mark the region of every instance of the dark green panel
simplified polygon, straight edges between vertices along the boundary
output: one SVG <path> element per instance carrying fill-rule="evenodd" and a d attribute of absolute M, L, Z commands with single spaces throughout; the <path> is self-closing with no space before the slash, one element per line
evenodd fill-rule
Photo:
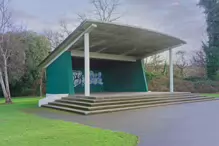
<path fill-rule="evenodd" d="M 91 92 L 143 92 L 148 91 L 148 89 L 145 75 L 141 60 L 140 60 L 136 62 L 114 61 L 110 60 L 90 59 L 90 66 L 91 70 L 97 72 L 102 72 L 103 86 L 95 85 L 91 85 Z M 72 61 L 73 66 L 73 70 L 80 71 L 84 74 L 84 58 L 79 58 L 76 57 L 72 58 L 73 62 Z M 82 83 L 82 85 L 75 87 L 75 93 L 83 93 L 84 91 L 84 86 Z"/>
<path fill-rule="evenodd" d="M 146 79 L 144 72 L 143 65 L 142 67 L 142 63 L 140 60 L 136 62 L 117 62 L 108 67 L 103 73 L 104 75 L 104 90 L 108 92 L 143 92 L 148 91 L 148 89 Z"/>
<path fill-rule="evenodd" d="M 46 71 L 47 81 L 46 86 L 47 90 L 47 94 L 74 94 L 73 78 L 72 65 L 71 53 L 69 52 L 65 52 L 59 57 L 51 64 L 48 66 Z"/>

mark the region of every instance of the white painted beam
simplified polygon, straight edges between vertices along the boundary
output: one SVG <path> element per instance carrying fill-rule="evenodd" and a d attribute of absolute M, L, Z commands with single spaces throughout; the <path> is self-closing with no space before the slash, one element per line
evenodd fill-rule
<path fill-rule="evenodd" d="M 85 33 L 89 33 L 90 32 L 95 28 L 98 26 L 96 24 L 92 24 L 84 31 L 75 39 L 69 44 L 66 46 L 68 47 L 66 47 L 61 51 L 59 51 L 61 52 L 57 55 L 47 63 L 42 67 L 45 68 L 46 68 L 54 61 L 62 54 L 75 44 L 80 38 L 84 36 Z"/>
<path fill-rule="evenodd" d="M 90 51 L 89 48 L 90 50 L 89 45 L 89 33 L 85 33 L 84 36 L 84 57 L 85 55 L 84 59 L 84 63 L 85 77 L 85 96 L 90 96 L 90 59 L 89 55 Z"/>
<path fill-rule="evenodd" d="M 174 87 L 173 74 L 173 62 L 172 49 L 169 49 L 169 72 L 170 78 L 169 76 L 170 80 L 170 91 L 171 93 L 174 92 Z"/>
<path fill-rule="evenodd" d="M 131 56 L 115 55 L 102 53 L 90 52 L 90 58 L 102 59 L 107 60 L 113 60 L 122 61 L 135 62 L 137 59 L 136 58 Z M 74 50 L 71 52 L 72 56 L 79 57 L 84 57 L 84 52 L 82 51 L 78 51 Z"/>

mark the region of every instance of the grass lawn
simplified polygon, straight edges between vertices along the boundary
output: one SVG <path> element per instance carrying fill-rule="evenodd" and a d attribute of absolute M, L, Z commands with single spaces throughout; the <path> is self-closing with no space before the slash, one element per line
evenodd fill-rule
<path fill-rule="evenodd" d="M 210 97 L 214 97 L 219 98 L 219 94 L 202 94 L 202 95 Z"/>
<path fill-rule="evenodd" d="M 120 132 L 115 132 L 107 130 L 104 130 L 74 123 L 48 119 L 43 118 L 33 115 L 22 112 L 23 109 L 37 108 L 37 105 L 39 98 L 14 98 L 13 100 L 14 104 L 10 105 L 4 105 L 3 99 L 0 99 L 0 146 L 136 146 L 138 141 L 137 137 L 133 135 Z"/>

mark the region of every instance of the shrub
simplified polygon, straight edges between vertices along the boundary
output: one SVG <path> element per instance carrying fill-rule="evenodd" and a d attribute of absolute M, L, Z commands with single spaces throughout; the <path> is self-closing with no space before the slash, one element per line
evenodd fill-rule
<path fill-rule="evenodd" d="M 191 77 L 184 78 L 184 80 L 189 81 L 195 82 L 196 81 L 207 80 L 207 78 L 200 77 L 190 76 Z"/>
<path fill-rule="evenodd" d="M 147 82 L 149 82 L 156 78 L 160 76 L 160 75 L 150 72 L 145 72 L 146 76 Z"/>
<path fill-rule="evenodd" d="M 174 91 L 179 92 L 184 92 L 201 93 L 214 93 L 219 91 L 219 81 L 214 81 L 201 78 L 190 78 L 185 80 L 177 78 L 174 78 Z M 168 92 L 169 90 L 169 77 L 163 76 L 162 76 L 158 78 L 154 78 L 148 85 L 149 85 L 149 90 L 151 91 Z"/>

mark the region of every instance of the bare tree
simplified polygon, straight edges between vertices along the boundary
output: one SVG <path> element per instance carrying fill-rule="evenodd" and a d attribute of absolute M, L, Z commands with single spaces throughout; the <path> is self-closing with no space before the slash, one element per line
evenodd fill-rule
<path fill-rule="evenodd" d="M 55 31 L 51 30 L 47 29 L 49 30 L 44 30 L 44 34 L 46 38 L 50 41 L 51 47 L 51 51 L 52 51 L 65 39 L 61 36 L 63 36 L 59 31 Z"/>
<path fill-rule="evenodd" d="M 88 14 L 82 13 L 77 13 L 77 18 L 78 16 L 77 20 L 80 22 L 83 22 L 84 20 L 89 19 L 87 15 Z"/>
<path fill-rule="evenodd" d="M 93 9 L 91 13 L 77 13 L 78 21 L 82 22 L 83 21 L 90 18 L 93 19 L 95 19 L 106 22 L 112 22 L 118 20 L 121 16 L 118 11 L 119 7 L 121 3 L 120 0 L 91 0 L 90 3 L 92 5 Z M 44 34 L 48 39 L 51 43 L 51 50 L 54 50 L 66 37 L 70 35 L 73 30 L 68 27 L 68 23 L 66 21 L 62 20 L 59 23 L 59 30 L 54 31 L 50 29 L 44 31 Z"/>
<path fill-rule="evenodd" d="M 179 68 L 181 77 L 184 77 L 185 72 L 185 68 L 188 67 L 188 63 L 186 59 L 186 52 L 184 51 L 179 51 L 177 52 L 176 53 L 177 58 L 176 65 L 178 68 Z"/>
<path fill-rule="evenodd" d="M 165 61 L 161 56 L 160 54 L 157 54 L 152 56 L 148 58 L 147 59 L 147 66 L 151 72 L 158 73 L 160 74 L 163 70 L 163 65 L 165 62 Z"/>
<path fill-rule="evenodd" d="M 71 34 L 73 30 L 71 30 L 68 26 L 67 22 L 64 20 L 60 20 L 59 25 L 59 30 L 52 30 L 50 29 L 44 30 L 44 36 L 50 41 L 51 45 L 51 51 L 53 51 L 65 38 Z"/>
<path fill-rule="evenodd" d="M 196 76 L 202 77 L 206 77 L 207 73 L 206 65 L 207 65 L 206 61 L 206 57 L 205 53 L 203 49 L 199 49 L 201 50 L 196 51 L 193 53 L 191 58 L 190 61 L 192 68 L 195 68 L 195 71 L 194 72 Z"/>
<path fill-rule="evenodd" d="M 64 36 L 62 37 L 65 37 L 69 36 L 72 32 L 72 30 L 70 30 L 66 21 L 65 20 L 61 20 L 60 23 L 60 27 L 61 31 L 65 34 L 63 34 Z"/>
<path fill-rule="evenodd" d="M 200 51 L 196 51 L 193 55 L 191 60 L 191 64 L 194 66 L 201 67 L 205 68 L 206 66 L 206 59 L 205 54 L 203 50 L 198 50 Z"/>
<path fill-rule="evenodd" d="M 5 37 L 4 33 L 9 30 L 8 29 L 11 25 L 10 18 L 11 20 L 11 13 L 8 12 L 8 8 L 7 7 L 8 1 L 4 0 L 1 0 L 0 5 L 0 16 L 1 14 L 0 23 L 0 31 L 1 35 L 0 42 L 1 61 L 0 62 L 1 63 L 0 70 L 0 81 L 4 96 L 6 99 L 6 103 L 10 103 L 12 102 L 11 99 L 9 86 L 8 77 L 7 65 L 8 55 L 6 55 L 11 53 L 5 48 L 4 47 L 4 41 L 5 43 L 4 35 Z M 4 76 L 4 80 L 3 78 Z"/>
<path fill-rule="evenodd" d="M 108 22 L 112 22 L 117 20 L 122 16 L 117 13 L 119 12 L 117 12 L 121 2 L 119 1 L 121 0 L 91 0 L 91 4 L 93 5 L 94 9 L 94 15 L 96 18 L 97 19 L 101 21 Z"/>
<path fill-rule="evenodd" d="M 93 19 L 95 19 L 106 22 L 112 22 L 118 20 L 121 16 L 118 11 L 119 7 L 121 4 L 121 0 L 90 0 L 90 4 L 91 4 L 93 8 L 92 12 L 88 14 L 84 13 L 78 13 L 78 19 L 79 21 L 83 21 L 90 18 Z"/>
<path fill-rule="evenodd" d="M 21 44 L 22 44 L 21 34 L 17 33 L 20 29 L 21 28 L 17 28 L 12 25 L 11 14 L 8 8 L 9 2 L 8 0 L 1 0 L 0 3 L 0 82 L 4 97 L 5 97 L 5 102 L 8 103 L 12 103 L 10 91 L 9 82 L 9 70 L 18 69 L 19 63 L 25 63 L 23 62 L 18 60 L 25 56 L 24 52 L 22 52 L 20 45 Z M 21 59 L 24 60 L 24 59 L 25 58 Z"/>

